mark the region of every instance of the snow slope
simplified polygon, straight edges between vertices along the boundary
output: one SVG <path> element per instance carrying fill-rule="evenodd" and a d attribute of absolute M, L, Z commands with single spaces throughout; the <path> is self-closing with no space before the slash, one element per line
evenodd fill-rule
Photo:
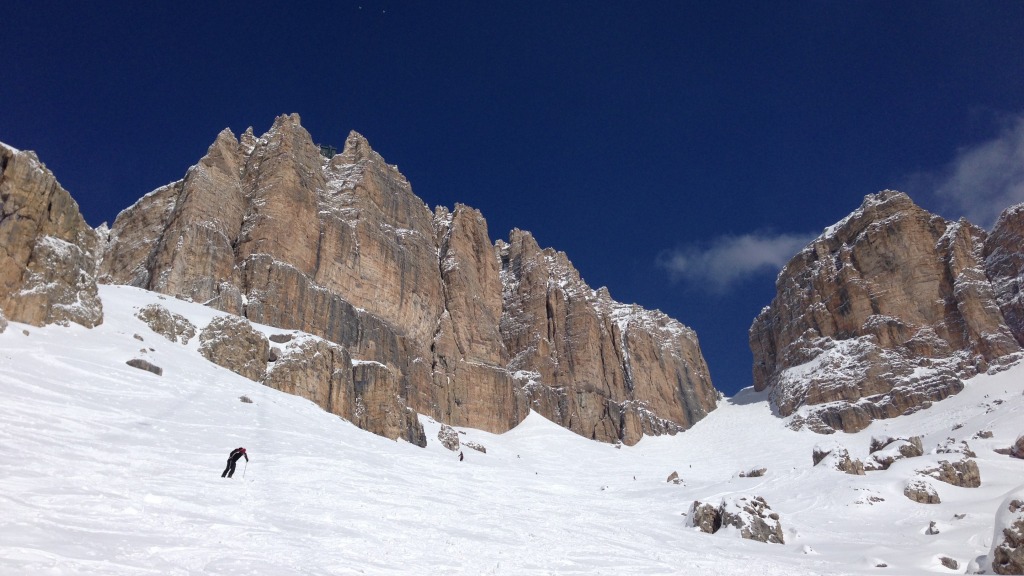
<path fill-rule="evenodd" d="M 465 462 L 435 441 L 440 424 L 425 419 L 430 444 L 425 449 L 371 435 L 303 400 L 259 385 L 205 361 L 197 352 L 198 337 L 183 346 L 163 339 L 134 317 L 134 309 L 156 301 L 203 327 L 218 312 L 133 288 L 102 286 L 106 322 L 92 331 L 77 326 L 36 328 L 11 322 L 0 342 L 0 574 L 780 574 L 892 574 L 961 572 L 990 548 L 997 507 L 1007 493 L 1024 485 L 1024 462 L 992 452 L 1024 433 L 1024 367 L 973 379 L 961 394 L 913 415 L 876 423 L 861 433 L 826 436 L 791 431 L 770 410 L 763 395 L 744 390 L 687 432 L 671 437 L 647 438 L 632 448 L 587 441 L 533 414 L 504 436 L 466 429 L 461 437 L 486 446 L 486 454 L 463 447 Z M 740 540 L 733 531 L 710 535 L 685 527 L 684 515 L 694 499 L 713 502 L 730 495 L 762 496 L 781 518 L 786 545 Z M 943 503 L 929 506 L 905 499 L 902 489 L 915 470 L 956 455 L 930 454 L 946 438 L 965 439 L 978 455 L 983 487 L 969 490 L 933 481 Z M 855 457 L 866 458 L 872 435 L 924 435 L 925 456 L 896 462 L 889 470 L 854 476 L 812 465 L 813 446 L 840 443 Z M 229 450 L 245 445 L 252 461 L 241 461 L 234 479 L 219 478 Z M 132 357 L 144 357 L 164 369 L 163 377 L 125 365 Z M 739 472 L 767 467 L 764 477 L 742 478 Z M 941 555 L 959 561 L 957 572 L 941 566 Z M 973 439 L 981 429 L 993 431 L 992 439 Z M 684 483 L 665 482 L 677 470 Z M 933 520 L 941 533 L 924 533 Z"/>

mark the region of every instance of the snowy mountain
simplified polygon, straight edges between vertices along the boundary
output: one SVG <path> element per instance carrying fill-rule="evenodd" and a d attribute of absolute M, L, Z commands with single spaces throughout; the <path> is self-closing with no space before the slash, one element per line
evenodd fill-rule
<path fill-rule="evenodd" d="M 773 414 L 766 394 L 745 390 L 684 432 L 671 436 L 645 437 L 633 447 L 592 442 L 531 412 L 517 427 L 501 435 L 459 427 L 462 461 L 438 440 L 441 424 L 420 415 L 428 440 L 426 449 L 370 434 L 305 399 L 266 387 L 215 365 L 200 355 L 198 337 L 173 342 L 154 332 L 135 314 L 158 303 L 202 329 L 223 312 L 132 287 L 100 286 L 105 321 L 91 330 L 78 325 L 36 327 L 10 321 L 0 338 L 0 573 L 9 574 L 868 574 L 954 573 L 987 568 L 993 547 L 1016 518 L 1005 502 L 1011 496 L 1024 500 L 1024 461 L 1002 453 L 1024 432 L 1024 365 L 967 379 L 962 393 L 913 414 L 873 422 L 860 432 L 824 436 L 787 427 L 789 419 Z M 747 540 L 729 524 L 710 535 L 695 527 L 695 501 L 735 512 L 760 497 L 776 516 L 784 545 Z M 976 462 L 980 487 L 959 487 L 940 481 L 942 463 L 963 460 Z M 231 480 L 219 477 L 229 451 L 244 445 L 250 457 Z M 930 487 L 941 503 L 925 504 L 906 497 L 907 487 Z M 843 473 L 844 452 L 870 470 L 862 475 Z M 162 376 L 125 364 L 141 358 L 162 369 Z M 913 437 L 920 437 L 922 456 L 900 457 Z M 889 468 L 870 471 L 885 459 Z M 268 335 L 279 330 L 256 325 Z"/>

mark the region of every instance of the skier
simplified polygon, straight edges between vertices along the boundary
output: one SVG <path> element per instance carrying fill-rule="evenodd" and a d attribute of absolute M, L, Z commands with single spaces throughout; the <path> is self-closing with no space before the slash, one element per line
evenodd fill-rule
<path fill-rule="evenodd" d="M 227 461 L 227 466 L 222 474 L 222 478 L 226 477 L 230 479 L 235 471 L 236 463 L 241 457 L 245 457 L 247 463 L 249 461 L 245 447 L 239 447 L 231 452 Z"/>

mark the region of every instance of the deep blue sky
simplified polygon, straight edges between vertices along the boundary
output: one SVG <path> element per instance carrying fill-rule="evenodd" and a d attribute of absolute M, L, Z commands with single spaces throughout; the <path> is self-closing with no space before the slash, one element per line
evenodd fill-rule
<path fill-rule="evenodd" d="M 483 211 L 494 240 L 516 227 L 532 231 L 542 245 L 565 251 L 592 287 L 608 286 L 615 299 L 661 309 L 697 330 L 716 385 L 730 395 L 751 382 L 747 330 L 756 313 L 771 301 L 779 266 L 813 235 L 858 207 L 864 195 L 888 188 L 905 189 L 920 204 L 951 219 L 967 214 L 988 227 L 995 211 L 1023 198 L 1024 143 L 1024 3 L 1020 2 L 529 2 L 429 2 L 362 0 L 296 7 L 249 2 L 58 2 L 6 1 L 0 45 L 0 141 L 36 152 L 77 200 L 91 225 L 110 220 L 148 191 L 179 178 L 202 156 L 220 129 L 267 131 L 276 115 L 297 111 L 316 141 L 340 145 L 351 128 L 360 131 L 390 163 L 396 163 L 428 206 L 466 203 Z"/>

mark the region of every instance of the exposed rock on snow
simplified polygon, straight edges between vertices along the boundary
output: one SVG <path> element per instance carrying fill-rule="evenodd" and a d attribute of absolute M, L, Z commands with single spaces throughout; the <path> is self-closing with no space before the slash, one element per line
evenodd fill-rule
<path fill-rule="evenodd" d="M 2 309 L 0 309 L 0 333 L 3 333 L 6 329 L 8 325 L 8 322 L 6 318 L 3 313 Z"/>
<path fill-rule="evenodd" d="M 904 494 L 907 498 L 916 502 L 927 504 L 940 504 L 941 500 L 936 490 L 928 481 L 921 478 L 914 478 L 908 481 L 904 489 Z"/>
<path fill-rule="evenodd" d="M 996 514 L 995 527 L 989 557 L 993 571 L 998 574 L 1024 574 L 1024 489 L 1018 489 L 1003 502 Z"/>
<path fill-rule="evenodd" d="M 959 570 L 959 562 L 947 556 L 940 557 L 940 561 L 942 565 L 951 570 Z"/>
<path fill-rule="evenodd" d="M 741 538 L 770 543 L 784 544 L 784 537 L 778 514 L 773 512 L 765 500 L 760 497 L 743 497 L 731 496 L 723 499 L 717 507 L 698 501 L 693 502 L 687 515 L 687 526 L 695 527 L 704 532 L 714 534 L 725 528 L 732 528 L 731 532 L 738 534 Z"/>
<path fill-rule="evenodd" d="M 949 484 L 961 487 L 970 488 L 978 488 L 981 484 L 980 471 L 975 461 L 967 458 L 954 462 L 943 460 L 939 462 L 939 468 L 934 468 L 918 471 L 922 473 Z"/>
<path fill-rule="evenodd" d="M 134 358 L 126 361 L 126 364 L 132 367 L 147 371 L 162 377 L 163 369 L 144 359 Z"/>
<path fill-rule="evenodd" d="M 466 447 L 485 454 L 487 453 L 486 447 L 476 442 L 472 441 L 468 441 L 462 444 Z"/>
<path fill-rule="evenodd" d="M 454 428 L 446 425 L 442 425 L 438 433 L 438 439 L 445 448 L 452 451 L 458 451 L 460 447 L 459 435 Z"/>
<path fill-rule="evenodd" d="M 682 484 L 683 480 L 679 476 L 677 471 L 673 471 L 667 478 L 666 482 L 676 484 Z"/>
<path fill-rule="evenodd" d="M 784 417 L 799 412 L 800 421 L 814 429 L 824 426 L 849 432 L 861 430 L 874 420 L 910 413 L 963 390 L 963 380 L 998 363 L 1018 358 L 1021 349 L 997 304 L 996 292 L 986 276 L 984 259 L 985 231 L 965 221 L 952 222 L 924 211 L 901 192 L 887 191 L 867 196 L 859 209 L 823 233 L 787 264 L 776 281 L 777 295 L 750 328 L 750 343 L 754 356 L 754 381 L 756 390 L 771 389 L 771 399 Z"/>
<path fill-rule="evenodd" d="M 87 327 L 94 327 L 103 321 L 102 305 L 97 293 L 96 266 L 98 251 L 98 235 L 84 220 L 77 204 L 33 152 L 18 151 L 0 143 L 0 305 L 9 320 L 36 325 L 77 323 Z"/>
<path fill-rule="evenodd" d="M 161 305 L 153 304 L 139 310 L 136 316 L 150 327 L 155 332 L 174 342 L 186 344 L 195 336 L 196 328 L 187 318 L 171 312 Z"/>
<path fill-rule="evenodd" d="M 767 468 L 753 468 L 749 470 L 739 473 L 739 477 L 763 477 L 767 470 Z"/>
<path fill-rule="evenodd" d="M 1018 437 L 1014 444 L 1010 449 L 1010 455 L 1016 458 L 1024 459 L 1024 435 Z"/>
<path fill-rule="evenodd" d="M 933 453 L 938 454 L 961 454 L 967 457 L 976 457 L 976 453 L 972 450 L 965 440 L 961 440 L 958 442 L 953 438 L 948 438 L 940 444 L 939 443 Z"/>
<path fill-rule="evenodd" d="M 812 459 L 814 467 L 823 463 L 824 466 L 853 475 L 865 475 L 865 468 L 861 460 L 851 458 L 849 452 L 845 447 L 839 446 L 826 447 L 816 446 L 813 451 Z"/>
<path fill-rule="evenodd" d="M 269 355 L 269 342 L 263 334 L 255 330 L 247 320 L 234 316 L 223 316 L 213 319 L 200 335 L 200 353 L 210 361 L 254 381 L 261 381 L 265 375 L 267 362 Z"/>
<path fill-rule="evenodd" d="M 902 459 L 923 456 L 923 445 L 921 436 L 914 436 L 907 439 L 891 439 L 881 448 L 877 447 L 876 437 L 872 439 L 871 450 L 871 457 L 865 466 L 866 470 L 887 470 L 893 462 Z"/>
<path fill-rule="evenodd" d="M 308 399 L 327 411 L 351 420 L 355 407 L 356 396 L 354 392 L 351 358 L 347 350 L 340 346 L 320 339 L 308 338 L 301 341 L 290 343 L 285 350 L 280 350 L 280 356 L 262 379 L 263 385 Z"/>

